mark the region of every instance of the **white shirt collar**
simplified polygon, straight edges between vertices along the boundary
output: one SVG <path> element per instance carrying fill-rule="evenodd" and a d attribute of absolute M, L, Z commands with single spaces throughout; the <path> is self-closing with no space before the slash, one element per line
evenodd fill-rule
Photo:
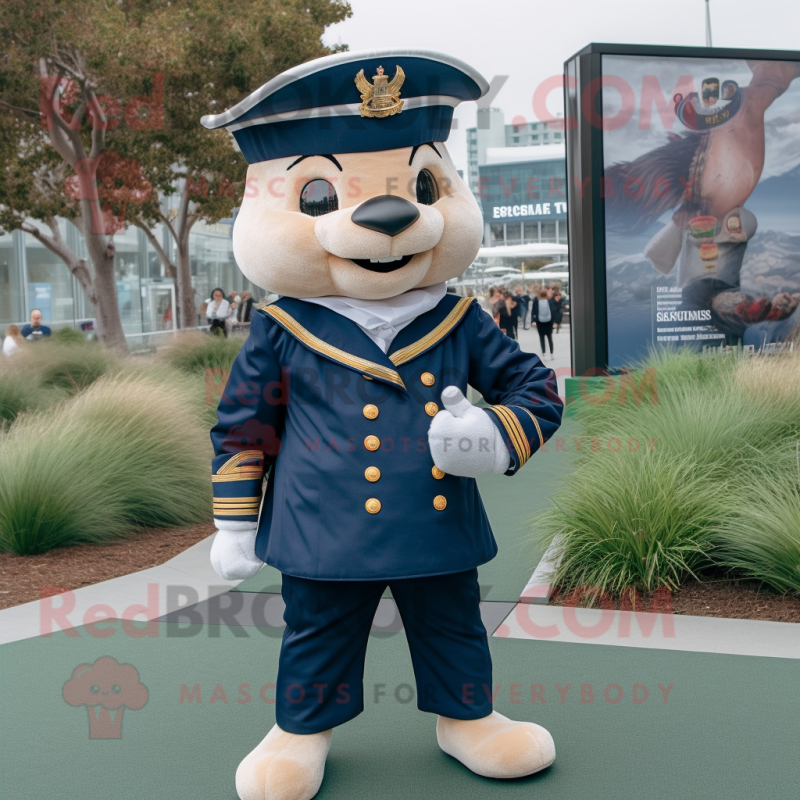
<path fill-rule="evenodd" d="M 379 300 L 365 300 L 345 297 L 333 296 L 310 298 L 298 298 L 303 301 L 323 306 L 353 321 L 386 353 L 396 335 L 416 318 L 435 307 L 446 294 L 446 283 L 441 283 L 433 286 L 411 290 L 395 297 Z"/>

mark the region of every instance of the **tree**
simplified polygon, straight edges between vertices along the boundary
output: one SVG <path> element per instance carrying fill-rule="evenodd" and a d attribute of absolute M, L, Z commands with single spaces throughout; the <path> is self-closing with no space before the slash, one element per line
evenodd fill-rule
<path fill-rule="evenodd" d="M 202 114 L 230 106 L 273 76 L 295 64 L 330 52 L 319 40 L 326 26 L 350 16 L 349 6 L 340 0 L 241 0 L 233 15 L 224 0 L 122 0 L 114 5 L 97 0 L 30 0 L 7 7 L 0 21 L 3 66 L 0 77 L 0 143 L 5 181 L 0 182 L 0 228 L 26 230 L 63 259 L 95 308 L 100 338 L 111 346 L 126 348 L 116 296 L 113 234 L 129 223 L 143 228 L 169 273 L 175 275 L 183 325 L 195 320 L 188 244 L 191 227 L 200 219 L 212 222 L 229 215 L 241 190 L 246 167 L 226 131 L 207 132 L 198 125 Z M 88 264 L 64 243 L 55 218 L 63 216 L 78 227 L 87 243 Z M 163 222 L 175 242 L 177 257 L 175 265 L 150 230 L 155 222 Z M 172 217 L 163 213 L 163 197 L 181 191 L 178 213 Z"/>
<path fill-rule="evenodd" d="M 159 64 L 144 47 L 136 51 L 136 73 L 147 76 L 164 67 L 163 93 L 166 116 L 163 128 L 149 128 L 139 134 L 138 154 L 148 179 L 157 190 L 149 201 L 135 209 L 129 220 L 144 231 L 168 274 L 175 277 L 181 326 L 193 324 L 197 308 L 192 296 L 189 234 L 194 224 L 201 220 L 212 223 L 229 216 L 242 197 L 247 165 L 235 147 L 233 138 L 224 130 L 209 132 L 199 125 L 200 116 L 230 107 L 288 67 L 331 53 L 320 41 L 325 28 L 350 16 L 350 6 L 339 0 L 313 0 L 309 2 L 266 2 L 262 0 L 238 3 L 235 16 L 220 0 L 193 1 L 176 8 L 177 26 L 191 32 L 181 40 L 180 52 L 166 68 Z M 151 231 L 158 221 L 164 225 L 174 245 L 176 256 L 174 264 Z M 162 198 L 179 193 L 178 211 L 172 216 L 164 214 Z M 151 95 L 151 85 L 142 85 L 144 95 Z M 173 39 L 173 53 L 179 53 Z"/>

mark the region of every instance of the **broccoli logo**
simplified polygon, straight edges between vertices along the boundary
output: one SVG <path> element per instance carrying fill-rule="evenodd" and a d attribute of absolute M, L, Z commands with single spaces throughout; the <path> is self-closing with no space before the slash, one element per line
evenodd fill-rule
<path fill-rule="evenodd" d="M 62 692 L 64 700 L 71 706 L 86 706 L 89 720 L 89 739 L 103 739 L 122 738 L 122 719 L 125 708 L 134 709 L 141 709 L 148 702 L 148 690 L 140 681 L 137 669 L 129 664 L 119 664 L 113 657 L 100 657 L 92 664 L 82 664 L 75 668 L 71 678 L 64 686 Z"/>

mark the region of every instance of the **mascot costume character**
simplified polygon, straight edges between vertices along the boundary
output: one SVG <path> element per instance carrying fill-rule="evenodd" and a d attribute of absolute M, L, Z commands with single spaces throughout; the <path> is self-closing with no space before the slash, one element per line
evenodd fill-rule
<path fill-rule="evenodd" d="M 515 779 L 548 767 L 555 759 L 554 741 L 544 727 L 500 716 L 479 686 L 492 686 L 490 651 L 480 612 L 477 567 L 495 557 L 497 547 L 474 480 L 491 472 L 513 476 L 559 427 L 562 409 L 553 372 L 505 335 L 475 301 L 446 292 L 446 282 L 470 267 L 482 240 L 483 216 L 445 148 L 456 104 L 481 97 L 489 89 L 485 79 L 461 61 L 435 52 L 400 50 L 337 53 L 287 70 L 223 114 L 203 117 L 204 126 L 230 130 L 249 165 L 245 196 L 234 226 L 233 247 L 238 266 L 253 283 L 281 296 L 253 313 L 249 336 L 232 368 L 212 433 L 215 536 L 210 558 L 218 574 L 228 580 L 251 578 L 266 562 L 281 571 L 285 626 L 276 687 L 276 725 L 237 768 L 236 787 L 241 800 L 308 800 L 319 790 L 333 730 L 363 711 L 363 669 L 371 623 L 384 589 L 390 587 L 403 621 L 414 668 L 419 709 L 438 714 L 437 735 L 441 748 L 480 776 Z M 485 398 L 485 407 L 475 406 L 464 397 L 469 384 Z"/>

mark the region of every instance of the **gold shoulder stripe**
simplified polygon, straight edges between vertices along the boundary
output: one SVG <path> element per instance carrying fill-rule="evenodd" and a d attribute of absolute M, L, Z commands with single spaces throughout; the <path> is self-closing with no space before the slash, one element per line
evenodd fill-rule
<path fill-rule="evenodd" d="M 390 360 L 397 366 L 411 360 L 430 348 L 443 338 L 451 331 L 464 315 L 475 298 L 461 298 L 443 321 L 427 334 L 415 342 L 397 351 L 389 356 Z"/>
<path fill-rule="evenodd" d="M 264 456 L 263 452 L 256 450 L 251 450 L 247 451 L 241 451 L 231 456 L 217 472 L 217 475 L 247 471 L 247 472 L 257 470 L 262 471 Z M 243 461 L 252 461 L 256 463 L 240 466 Z"/>
<path fill-rule="evenodd" d="M 387 380 L 399 386 L 406 388 L 401 377 L 396 371 L 346 352 L 325 342 L 306 329 L 290 315 L 282 309 L 274 305 L 261 309 L 267 314 L 271 316 L 286 330 L 311 349 L 338 362 L 364 373 Z"/>
<path fill-rule="evenodd" d="M 544 444 L 544 441 L 541 429 L 538 421 L 531 411 L 524 407 L 512 406 L 515 408 L 519 408 L 527 413 L 530 417 L 533 422 L 537 432 L 541 448 Z"/>

